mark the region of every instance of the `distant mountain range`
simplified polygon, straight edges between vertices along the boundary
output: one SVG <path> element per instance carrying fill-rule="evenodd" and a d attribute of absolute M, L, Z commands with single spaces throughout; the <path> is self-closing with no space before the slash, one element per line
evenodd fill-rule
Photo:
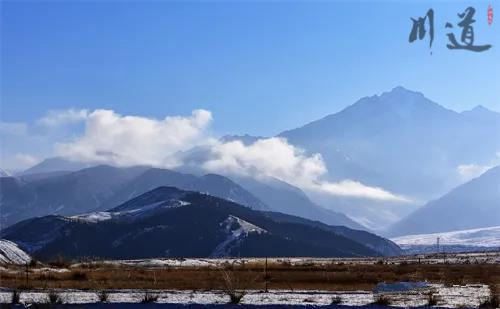
<path fill-rule="evenodd" d="M 37 177 L 30 175 L 26 177 L 6 177 L 0 178 L 0 197 L 2 210 L 0 218 L 0 225 L 4 227 L 24 219 L 51 214 L 63 214 L 67 215 L 90 211 L 101 208 L 106 201 L 113 197 L 114 192 L 127 182 L 145 171 L 144 167 L 118 168 L 106 166 L 100 166 L 69 173 L 45 173 Z"/>
<path fill-rule="evenodd" d="M 172 186 L 177 188 L 210 194 L 222 198 L 259 210 L 273 210 L 306 217 L 332 225 L 342 225 L 357 229 L 365 228 L 342 214 L 326 210 L 313 204 L 300 190 L 285 183 L 270 182 L 266 183 L 260 183 L 254 180 L 246 180 L 242 186 L 223 176 L 212 174 L 197 176 L 164 169 L 140 167 L 121 168 L 101 165 L 72 172 L 58 172 L 46 170 L 40 174 L 28 174 L 16 177 L 6 177 L 0 178 L 0 197 L 2 210 L 0 218 L 0 223 L 5 227 L 24 219 L 52 214 L 67 215 L 73 215 L 87 212 L 107 210 L 141 194 L 160 186 Z"/>
<path fill-rule="evenodd" d="M 469 111 L 459 112 L 450 110 L 430 100 L 420 93 L 408 90 L 402 87 L 397 87 L 383 94 L 363 98 L 339 112 L 310 123 L 298 128 L 282 132 L 278 136 L 286 138 L 288 142 L 305 150 L 309 154 L 320 153 L 325 162 L 329 172 L 326 178 L 331 181 L 354 180 L 373 187 L 378 187 L 407 198 L 408 202 L 389 200 L 377 200 L 358 197 L 334 196 L 315 191 L 305 192 L 313 204 L 348 215 L 352 219 L 374 230 L 382 230 L 415 210 L 429 200 L 436 199 L 475 175 L 463 174 L 462 166 L 482 167 L 500 163 L 500 139 L 496 138 L 500 131 L 500 114 L 479 106 Z M 202 146 L 183 153 L 187 165 L 198 166 L 211 155 Z M 225 142 L 239 140 L 247 145 L 256 141 L 260 137 L 246 135 L 240 136 L 224 136 L 221 141 Z M 304 212 L 297 210 L 294 214 L 304 216 Z M 272 203 L 259 196 L 267 205 Z"/>
<path fill-rule="evenodd" d="M 390 227 L 387 235 L 402 235 L 423 234 L 480 228 L 500 225 L 500 165 L 487 171 L 480 176 L 454 189 L 439 199 L 430 202 L 416 211 Z"/>
<path fill-rule="evenodd" d="M 289 143 L 302 148 L 309 154 L 320 153 L 328 168 L 327 180 L 336 181 L 348 179 L 384 189 L 408 198 L 411 203 L 336 196 L 301 190 L 287 183 L 273 178 L 259 179 L 229 175 L 203 175 L 200 162 L 204 162 L 209 152 L 203 147 L 197 147 L 179 154 L 186 163 L 176 171 L 145 167 L 117 168 L 97 166 L 93 163 L 72 162 L 62 158 L 50 158 L 14 177 L 1 177 L 0 182 L 1 213 L 0 222 L 4 227 L 23 219 L 50 214 L 72 215 L 85 212 L 106 210 L 160 186 L 173 186 L 181 189 L 202 192 L 230 200 L 257 210 L 275 211 L 320 221 L 329 225 L 341 225 L 356 229 L 388 230 L 389 236 L 439 232 L 498 225 L 498 197 L 495 184 L 474 185 L 476 179 L 462 186 L 472 175 L 462 175 L 465 166 L 479 171 L 500 163 L 500 114 L 479 106 L 469 111 L 457 112 L 448 109 L 430 100 L 420 93 L 397 87 L 380 95 L 363 98 L 339 112 L 277 135 L 287 139 Z M 239 140 L 248 145 L 261 138 L 248 135 L 228 135 L 221 138 L 222 142 Z M 433 201 L 415 211 L 429 200 Z"/>
<path fill-rule="evenodd" d="M 42 174 L 56 172 L 64 172 L 75 171 L 94 166 L 99 164 L 97 163 L 92 163 L 73 161 L 66 159 L 62 157 L 54 157 L 52 158 L 48 158 L 27 169 L 21 173 L 22 175 L 37 174 Z"/>
<path fill-rule="evenodd" d="M 302 190 L 285 182 L 272 178 L 262 178 L 257 180 L 249 177 L 231 177 L 244 188 L 254 195 L 258 197 L 274 211 L 275 211 L 325 223 L 331 225 L 344 226 L 360 230 L 367 230 L 366 227 L 354 221 L 343 213 L 327 209 L 312 202 Z"/>
<path fill-rule="evenodd" d="M 290 216 L 253 210 L 247 207 L 222 199 L 201 193 L 180 190 L 172 187 L 160 187 L 136 197 L 106 212 L 97 212 L 73 216 L 48 216 L 25 220 L 1 231 L 1 237 L 14 242 L 27 252 L 40 259 L 47 260 L 62 253 L 71 258 L 77 258 L 90 256 L 113 259 L 122 259 L 164 257 L 270 256 L 376 256 L 384 254 L 400 254 L 400 249 L 393 243 L 371 233 L 344 228 L 330 227 L 316 222 Z"/>
<path fill-rule="evenodd" d="M 239 185 L 228 178 L 214 174 L 208 174 L 200 177 L 190 174 L 179 173 L 171 170 L 154 168 L 149 168 L 143 173 L 133 179 L 120 188 L 99 210 L 107 209 L 120 204 L 136 196 L 160 186 L 171 186 L 186 190 L 195 191 L 209 194 L 226 199 L 226 200 L 233 201 L 257 210 L 270 210 L 269 206 L 244 189 Z"/>

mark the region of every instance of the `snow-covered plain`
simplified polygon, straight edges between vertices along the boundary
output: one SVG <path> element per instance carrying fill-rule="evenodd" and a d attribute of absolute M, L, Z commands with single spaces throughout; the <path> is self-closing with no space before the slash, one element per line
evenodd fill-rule
<path fill-rule="evenodd" d="M 292 290 L 272 290 L 265 292 L 252 290 L 247 291 L 240 304 L 249 305 L 330 305 L 335 298 L 339 297 L 342 305 L 366 305 L 374 302 L 378 294 L 364 291 L 341 292 Z M 487 285 L 473 285 L 446 287 L 438 284 L 432 284 L 428 288 L 414 290 L 402 293 L 385 293 L 393 306 L 422 306 L 428 304 L 429 292 L 436 296 L 438 306 L 445 307 L 477 307 L 480 303 L 488 298 L 490 293 Z M 149 291 L 147 292 L 158 296 L 157 303 L 187 304 L 225 304 L 229 303 L 229 297 L 223 291 L 183 291 L 169 290 L 167 291 Z M 74 304 L 94 303 L 99 302 L 98 292 L 94 291 L 72 290 L 52 290 L 59 295 L 63 303 Z M 137 290 L 112 290 L 106 291 L 109 303 L 140 303 L 146 291 Z M 34 290 L 32 291 L 22 291 L 20 295 L 20 302 L 25 304 L 36 303 L 48 303 L 48 291 Z M 3 289 L 0 293 L 0 303 L 10 303 L 12 292 Z"/>
<path fill-rule="evenodd" d="M 439 238 L 440 249 L 448 252 L 455 249 L 460 251 L 475 250 L 477 251 L 484 250 L 500 249 L 500 226 L 456 231 L 439 233 L 412 235 L 403 236 L 390 239 L 400 246 L 404 250 L 416 252 L 420 251 L 425 252 L 432 252 L 437 250 L 437 239 Z"/>
<path fill-rule="evenodd" d="M 489 285 L 482 284 L 457 286 L 446 286 L 442 284 L 428 283 L 418 288 L 402 292 L 384 292 L 393 306 L 423 306 L 428 304 L 430 292 L 436 298 L 438 306 L 455 308 L 466 307 L 476 307 L 490 297 Z M 343 305 L 363 306 L 374 302 L 379 294 L 368 291 L 351 291 L 347 292 L 299 290 L 271 290 L 267 292 L 252 290 L 246 292 L 241 304 L 252 305 L 314 305 L 318 306 L 329 305 L 339 296 Z M 139 260 L 101 261 L 95 262 L 141 268 L 172 267 L 223 267 L 228 264 L 239 265 L 247 263 L 264 263 L 264 258 L 212 259 L 192 259 L 149 259 Z M 191 304 L 225 304 L 229 302 L 229 297 L 222 291 L 217 290 L 209 291 L 174 290 L 147 291 L 158 296 L 157 303 L 186 305 Z M 49 292 L 59 295 L 63 303 L 76 304 L 91 304 L 99 302 L 99 291 L 93 290 L 79 290 L 62 289 L 58 290 L 29 290 L 21 291 L 20 300 L 23 304 L 38 303 L 47 303 Z M 292 265 L 326 265 L 334 263 L 351 264 L 368 264 L 379 263 L 381 258 L 269 258 L 268 263 L 286 263 Z M 482 253 L 471 253 L 451 254 L 446 256 L 446 260 L 452 263 L 485 263 L 500 264 L 500 252 L 484 252 Z M 107 290 L 108 302 L 113 303 L 140 303 L 145 295 L 145 290 Z M 443 255 L 417 255 L 413 256 L 383 258 L 383 262 L 389 264 L 420 261 L 428 264 L 443 263 Z M 7 303 L 11 301 L 12 291 L 0 287 L 0 303 Z M 69 268 L 78 267 L 77 263 Z M 59 269 L 64 272 L 70 269 Z"/>

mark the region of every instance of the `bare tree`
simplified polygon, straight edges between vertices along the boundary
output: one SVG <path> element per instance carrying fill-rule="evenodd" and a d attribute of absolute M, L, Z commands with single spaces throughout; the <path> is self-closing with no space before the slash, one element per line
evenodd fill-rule
<path fill-rule="evenodd" d="M 242 299 L 247 292 L 247 289 L 255 278 L 252 280 L 250 273 L 246 276 L 237 276 L 234 269 L 229 267 L 221 270 L 221 275 L 224 285 L 223 289 L 224 293 L 230 297 L 230 304 L 236 304 L 240 303 Z"/>

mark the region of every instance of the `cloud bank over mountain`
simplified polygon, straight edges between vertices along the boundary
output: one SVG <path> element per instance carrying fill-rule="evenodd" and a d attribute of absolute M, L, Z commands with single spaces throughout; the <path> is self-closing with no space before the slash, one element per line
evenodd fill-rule
<path fill-rule="evenodd" d="M 84 126 L 83 132 L 64 142 L 54 141 L 54 154 L 74 161 L 103 163 L 119 166 L 146 165 L 165 168 L 174 168 L 184 165 L 184 157 L 180 154 L 198 146 L 205 150 L 204 159 L 198 162 L 199 167 L 208 172 L 255 177 L 271 177 L 285 181 L 306 190 L 339 196 L 402 202 L 409 201 L 405 197 L 397 195 L 378 187 L 364 185 L 360 182 L 347 179 L 337 182 L 325 181 L 328 171 L 321 155 L 317 153 L 308 154 L 302 149 L 288 143 L 285 138 L 260 138 L 246 145 L 240 140 L 220 141 L 209 131 L 213 118 L 211 112 L 206 110 L 195 110 L 188 116 L 168 116 L 163 119 L 157 119 L 139 116 L 121 115 L 111 110 L 71 110 L 51 112 L 37 121 L 37 125 L 63 130 L 66 125 L 82 122 Z"/>
<path fill-rule="evenodd" d="M 328 171 L 321 155 L 317 153 L 308 156 L 304 150 L 288 143 L 286 139 L 274 137 L 272 138 L 260 139 L 246 146 L 243 142 L 237 140 L 229 142 L 215 142 L 210 149 L 212 157 L 202 164 L 205 169 L 214 172 L 259 177 L 265 176 L 279 179 L 297 186 L 307 191 L 315 191 L 340 196 L 404 202 L 409 200 L 404 197 L 393 194 L 381 188 L 367 186 L 359 182 L 348 180 L 344 180 L 337 182 L 324 181 Z"/>

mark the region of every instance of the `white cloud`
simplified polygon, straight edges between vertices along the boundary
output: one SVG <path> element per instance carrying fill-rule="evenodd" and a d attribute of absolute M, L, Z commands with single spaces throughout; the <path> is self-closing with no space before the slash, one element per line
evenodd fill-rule
<path fill-rule="evenodd" d="M 255 177 L 267 176 L 276 178 L 292 184 L 306 190 L 325 193 L 337 196 L 351 197 L 400 202 L 410 202 L 407 198 L 396 195 L 381 188 L 367 186 L 359 182 L 348 180 L 337 182 L 331 182 L 323 180 L 328 171 L 320 154 L 314 154 L 309 156 L 301 149 L 289 144 L 284 138 L 268 138 L 258 140 L 252 144 L 246 145 L 239 141 L 234 141 L 225 143 L 217 142 L 211 146 L 212 157 L 202 164 L 204 168 L 213 172 L 249 175 Z"/>
<path fill-rule="evenodd" d="M 270 176 L 282 179 L 290 179 L 294 178 L 305 179 L 313 179 L 326 172 L 321 156 L 317 154 L 310 156 L 306 156 L 303 150 L 297 148 L 287 143 L 285 139 L 279 138 L 269 138 L 265 139 L 260 139 L 251 144 L 247 145 L 238 140 L 225 143 L 218 142 L 214 143 L 211 147 L 212 158 L 206 161 L 203 165 L 206 170 L 237 174 L 242 174 L 254 176 Z"/>
<path fill-rule="evenodd" d="M 497 151 L 494 156 L 489 162 L 481 164 L 462 164 L 457 167 L 457 171 L 463 181 L 468 181 L 479 176 L 488 170 L 500 164 L 500 151 Z"/>
<path fill-rule="evenodd" d="M 6 122 L 0 121 L 0 133 L 2 134 L 17 135 L 21 135 L 25 134 L 27 130 L 27 126 L 25 123 L 15 122 Z"/>
<path fill-rule="evenodd" d="M 467 181 L 471 179 L 479 176 L 489 169 L 493 167 L 493 165 L 483 165 L 469 164 L 465 164 L 463 165 L 459 165 L 457 168 L 458 173 L 459 173 L 463 180 Z"/>
<path fill-rule="evenodd" d="M 374 187 L 365 185 L 357 181 L 348 180 L 344 180 L 339 182 L 322 182 L 315 184 L 317 185 L 311 188 L 314 190 L 318 190 L 326 192 L 335 195 L 349 197 L 355 197 L 382 200 L 402 202 L 411 202 L 408 198 L 398 195 L 396 195 L 379 187 Z"/>
<path fill-rule="evenodd" d="M 47 115 L 39 119 L 38 119 L 37 123 L 41 125 L 49 127 L 53 127 L 85 121 L 89 115 L 89 111 L 85 109 L 66 109 L 68 110 L 54 111 L 49 111 Z"/>
<path fill-rule="evenodd" d="M 171 155 L 176 152 L 186 150 L 206 140 L 206 129 L 212 119 L 211 112 L 204 110 L 195 110 L 189 117 L 167 117 L 161 120 L 135 116 L 122 116 L 111 110 L 96 110 L 88 114 L 85 123 L 84 135 L 69 143 L 61 143 L 56 145 L 56 152 L 60 155 L 76 160 L 87 161 L 101 161 L 118 165 L 136 165 L 140 164 L 167 167 L 175 166 L 179 162 L 174 162 Z"/>

